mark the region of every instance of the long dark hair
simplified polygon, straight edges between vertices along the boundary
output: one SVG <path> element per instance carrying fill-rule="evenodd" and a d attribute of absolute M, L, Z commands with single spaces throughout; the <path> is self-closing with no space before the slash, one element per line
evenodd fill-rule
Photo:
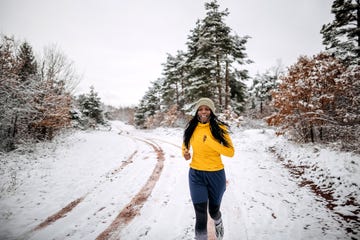
<path fill-rule="evenodd" d="M 219 141 L 224 146 L 228 147 L 230 146 L 229 142 L 225 139 L 224 135 L 228 133 L 228 131 L 223 128 L 219 127 L 221 126 L 225 126 L 229 129 L 229 125 L 222 121 L 218 119 L 216 115 L 211 111 L 210 116 L 209 125 L 210 123 L 210 129 L 211 133 L 215 139 Z M 189 122 L 186 127 L 184 132 L 183 139 L 186 148 L 189 149 L 189 143 L 193 133 L 199 121 L 197 115 L 197 110 L 195 114 L 193 117 Z"/>

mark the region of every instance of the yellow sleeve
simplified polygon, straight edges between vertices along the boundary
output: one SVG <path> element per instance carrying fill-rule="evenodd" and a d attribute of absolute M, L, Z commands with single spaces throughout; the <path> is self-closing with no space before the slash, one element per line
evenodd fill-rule
<path fill-rule="evenodd" d="M 215 151 L 222 155 L 229 157 L 233 157 L 235 152 L 234 149 L 232 141 L 229 134 L 228 133 L 224 135 L 225 138 L 229 144 L 229 147 L 227 147 L 223 145 L 213 138 L 211 136 L 210 138 L 208 137 L 205 143 L 211 148 Z"/>

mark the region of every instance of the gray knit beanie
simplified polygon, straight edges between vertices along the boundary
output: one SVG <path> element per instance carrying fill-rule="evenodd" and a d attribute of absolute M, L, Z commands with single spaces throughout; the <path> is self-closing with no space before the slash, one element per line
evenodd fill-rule
<path fill-rule="evenodd" d="M 194 111 L 197 112 L 198 108 L 203 105 L 204 105 L 210 108 L 213 113 L 215 113 L 215 108 L 216 110 L 214 103 L 211 99 L 207 98 L 200 98 L 196 103 Z"/>

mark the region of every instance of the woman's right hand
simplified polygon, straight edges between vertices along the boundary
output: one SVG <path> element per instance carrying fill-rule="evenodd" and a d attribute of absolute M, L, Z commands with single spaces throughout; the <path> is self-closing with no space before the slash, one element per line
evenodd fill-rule
<path fill-rule="evenodd" d="M 186 149 L 184 152 L 184 156 L 185 160 L 189 160 L 191 158 L 191 154 L 190 154 L 189 150 Z"/>

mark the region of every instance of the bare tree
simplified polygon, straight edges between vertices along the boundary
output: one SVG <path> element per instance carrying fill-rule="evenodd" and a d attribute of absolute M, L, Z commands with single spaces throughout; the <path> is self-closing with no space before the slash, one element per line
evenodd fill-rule
<path fill-rule="evenodd" d="M 70 94 L 74 92 L 80 81 L 80 77 L 75 70 L 75 66 L 73 61 L 69 60 L 64 53 L 60 50 L 58 46 L 52 45 L 45 48 L 41 63 L 40 75 L 42 80 L 47 82 L 51 82 L 54 88 L 59 88 L 56 90 L 66 92 Z"/>

